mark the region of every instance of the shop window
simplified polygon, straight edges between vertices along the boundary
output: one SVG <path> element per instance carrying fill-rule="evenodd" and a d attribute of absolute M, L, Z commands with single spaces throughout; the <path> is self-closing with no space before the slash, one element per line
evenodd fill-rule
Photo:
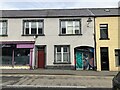
<path fill-rule="evenodd" d="M 15 49 L 15 56 L 14 65 L 28 65 L 29 64 L 30 54 L 30 49 Z"/>
<path fill-rule="evenodd" d="M 2 57 L 2 63 L 1 61 L 2 65 L 12 65 L 12 55 L 13 51 L 12 48 L 2 48 L 2 53 L 0 57 Z"/>

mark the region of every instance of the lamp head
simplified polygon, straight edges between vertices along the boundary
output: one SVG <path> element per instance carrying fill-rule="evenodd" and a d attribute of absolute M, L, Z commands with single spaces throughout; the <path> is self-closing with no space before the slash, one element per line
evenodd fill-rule
<path fill-rule="evenodd" d="M 88 22 L 92 22 L 91 18 L 89 17 L 87 21 Z"/>

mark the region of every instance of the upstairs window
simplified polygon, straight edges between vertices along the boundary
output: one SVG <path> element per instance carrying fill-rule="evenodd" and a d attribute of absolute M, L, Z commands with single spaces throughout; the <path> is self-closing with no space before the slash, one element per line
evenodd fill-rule
<path fill-rule="evenodd" d="M 0 20 L 0 35 L 7 35 L 7 21 L 6 20 L 2 20 L 1 22 Z"/>
<path fill-rule="evenodd" d="M 108 39 L 108 24 L 100 24 L 100 39 Z"/>
<path fill-rule="evenodd" d="M 23 31 L 24 35 L 43 35 L 44 34 L 43 31 L 43 20 L 24 20 L 24 33 Z"/>
<path fill-rule="evenodd" d="M 74 34 L 81 34 L 81 22 L 80 24 L 81 20 L 61 20 L 60 23 L 60 34 L 62 35 L 66 35 L 69 34 L 67 35 Z"/>

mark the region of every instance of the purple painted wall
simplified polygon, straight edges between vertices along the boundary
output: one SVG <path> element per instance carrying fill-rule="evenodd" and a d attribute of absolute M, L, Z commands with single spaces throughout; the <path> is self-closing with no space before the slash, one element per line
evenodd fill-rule
<path fill-rule="evenodd" d="M 34 48 L 34 44 L 17 44 L 17 48 Z"/>

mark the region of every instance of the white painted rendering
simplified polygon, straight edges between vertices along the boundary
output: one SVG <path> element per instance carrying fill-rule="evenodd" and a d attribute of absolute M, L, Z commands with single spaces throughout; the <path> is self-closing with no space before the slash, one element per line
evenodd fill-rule
<path fill-rule="evenodd" d="M 88 17 L 79 17 L 75 18 L 71 17 L 72 18 L 36 18 L 39 19 L 43 19 L 44 21 L 44 32 L 45 36 L 38 36 L 35 40 L 35 37 L 33 36 L 22 36 L 23 28 L 23 20 L 29 20 L 27 19 L 33 20 L 34 18 L 30 19 L 32 18 L 24 18 L 26 19 L 20 18 L 12 18 L 6 19 L 4 20 L 8 20 L 8 36 L 0 37 L 0 41 L 35 41 L 35 45 L 46 45 L 46 65 L 55 65 L 53 64 L 54 60 L 54 45 L 70 45 L 70 53 L 71 65 L 74 65 L 74 48 L 76 47 L 83 46 L 87 46 L 94 47 L 94 21 L 93 19 L 95 18 L 92 18 L 92 22 L 89 25 L 89 27 L 87 27 L 87 23 Z M 60 25 L 59 22 L 60 19 L 81 19 L 82 23 L 81 21 L 82 29 L 81 27 L 82 33 L 82 35 L 63 36 L 59 36 Z M 36 62 L 32 63 L 34 64 Z M 36 65 L 34 65 L 32 65 L 34 66 Z"/>

